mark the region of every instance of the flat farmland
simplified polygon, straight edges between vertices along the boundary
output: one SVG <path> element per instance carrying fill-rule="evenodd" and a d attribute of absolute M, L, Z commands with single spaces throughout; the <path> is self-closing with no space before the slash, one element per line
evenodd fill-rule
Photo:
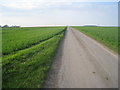
<path fill-rule="evenodd" d="M 77 26 L 79 27 L 73 26 L 74 27 L 67 26 L 69 27 L 26 27 L 14 28 L 3 28 L 2 33 L 2 42 L 3 49 L 2 47 L 3 54 L 2 52 L 3 57 L 2 62 L 2 80 L 3 88 L 59 88 L 117 88 L 118 86 L 118 54 L 112 52 L 111 50 L 117 52 L 119 44 L 118 41 L 118 28 L 116 27 L 92 27 L 84 26 L 86 27 Z"/>
<path fill-rule="evenodd" d="M 42 28 L 36 27 L 25 27 L 23 28 L 3 28 L 3 33 L 2 31 L 3 37 L 2 36 L 3 40 L 3 43 L 2 41 L 3 47 L 3 54 L 5 55 L 16 52 L 17 51 L 30 47 L 33 45 L 38 44 L 38 43 L 46 40 L 62 32 L 63 28 L 59 27 L 55 28 L 56 27 L 40 27 Z"/>
<path fill-rule="evenodd" d="M 3 88 L 38 88 L 43 87 L 44 80 L 47 72 L 49 69 L 55 54 L 60 41 L 63 38 L 66 27 L 23 27 L 19 28 L 3 28 L 2 33 L 2 42 L 3 46 L 2 51 L 3 51 L 2 70 L 2 76 L 5 76 L 1 79 L 3 79 Z"/>
<path fill-rule="evenodd" d="M 120 47 L 120 42 L 118 42 L 118 27 L 97 27 L 83 26 L 74 26 L 74 28 L 75 28 L 87 35 L 91 37 L 96 40 L 105 45 L 111 49 L 116 52 L 118 52 L 118 47 Z"/>

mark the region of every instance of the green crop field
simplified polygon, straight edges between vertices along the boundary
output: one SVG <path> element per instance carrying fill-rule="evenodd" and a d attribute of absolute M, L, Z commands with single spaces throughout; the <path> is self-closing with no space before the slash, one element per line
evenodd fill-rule
<path fill-rule="evenodd" d="M 33 45 L 38 44 L 38 43 L 46 40 L 52 37 L 56 34 L 60 33 L 62 30 L 62 28 L 60 27 L 54 28 L 56 27 L 44 27 L 38 28 L 40 27 L 33 28 L 35 27 L 28 28 L 30 27 L 25 27 L 23 28 L 3 28 L 3 33 L 2 31 L 3 37 L 3 43 L 2 41 L 3 47 L 2 46 L 3 50 L 3 54 L 5 55 L 16 52 L 16 51 L 24 49 L 32 46 Z"/>
<path fill-rule="evenodd" d="M 102 43 L 111 49 L 116 52 L 118 51 L 118 47 L 120 47 L 120 41 L 118 44 L 118 27 L 92 27 L 88 26 L 90 27 L 86 26 L 76 26 L 72 27 L 75 28 L 87 35 Z"/>
<path fill-rule="evenodd" d="M 2 84 L 3 82 L 3 88 L 39 88 L 43 87 L 44 80 L 47 72 L 49 69 L 53 59 L 59 43 L 62 38 L 63 38 L 66 27 L 23 27 L 19 28 L 3 28 L 2 32 L 3 48 L 2 47 L 3 52 L 2 69 L 2 74 L 3 78 Z"/>

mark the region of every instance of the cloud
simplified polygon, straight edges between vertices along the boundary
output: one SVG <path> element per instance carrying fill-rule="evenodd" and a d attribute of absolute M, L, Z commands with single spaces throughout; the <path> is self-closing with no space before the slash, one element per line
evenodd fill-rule
<path fill-rule="evenodd" d="M 109 1 L 110 2 L 111 1 L 116 2 L 119 0 L 19 0 L 21 1 L 15 0 L 3 0 L 2 2 L 1 0 L 1 5 L 6 7 L 20 9 L 24 9 L 28 10 L 37 8 L 41 9 L 39 8 L 46 8 L 52 6 L 69 5 L 70 5 L 74 2 L 103 2 L 107 1 L 105 2 Z M 78 6 L 80 7 L 84 7 L 83 3 L 82 5 Z"/>
<path fill-rule="evenodd" d="M 35 0 L 37 1 L 33 0 L 23 0 L 17 1 L 19 0 L 15 0 L 7 1 L 9 0 L 5 0 L 0 4 L 3 6 L 11 8 L 22 9 L 30 9 L 39 8 L 37 7 L 41 8 L 46 7 L 49 3 L 49 1 L 47 0 L 46 1 L 42 0 Z"/>
<path fill-rule="evenodd" d="M 2 25 L 6 24 L 15 25 L 13 24 L 24 26 L 44 25 L 77 25 L 92 24 L 115 25 L 117 24 L 117 8 L 116 10 L 117 3 L 106 3 L 82 2 L 78 2 L 71 0 L 68 3 L 68 0 L 55 0 L 57 1 L 51 0 L 52 1 L 44 0 L 23 0 L 18 1 L 14 0 L 2 0 L 2 4 L 3 8 L 2 14 L 3 14 L 2 20 L 3 18 Z"/>
<path fill-rule="evenodd" d="M 20 9 L 33 9 L 37 8 L 42 9 L 40 8 L 45 8 L 53 6 L 58 6 L 62 4 L 66 4 L 64 3 L 69 4 L 70 4 L 70 2 L 66 3 L 68 0 L 54 1 L 55 0 L 48 1 L 50 0 L 23 0 L 17 1 L 19 0 L 14 0 L 8 1 L 10 0 L 5 0 L 1 2 L 1 5 L 6 7 Z"/>

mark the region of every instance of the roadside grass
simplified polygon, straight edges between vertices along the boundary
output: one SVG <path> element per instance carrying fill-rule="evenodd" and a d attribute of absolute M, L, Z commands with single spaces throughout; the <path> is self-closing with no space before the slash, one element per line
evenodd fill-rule
<path fill-rule="evenodd" d="M 61 39 L 63 38 L 64 34 L 66 28 L 64 26 L 64 28 L 58 29 L 61 31 L 61 30 L 62 29 L 62 31 L 63 32 L 56 31 L 59 33 L 54 34 L 54 36 L 50 38 L 45 40 L 45 41 L 40 42 L 28 48 L 22 49 L 24 50 L 15 51 L 17 52 L 13 53 L 7 55 L 3 55 L 2 68 L 2 76 L 3 83 L 2 81 L 3 86 L 1 87 L 6 88 L 42 88 L 43 86 L 46 75 L 52 63 L 52 61 L 56 52 L 58 45 Z M 36 30 L 35 32 L 37 33 Z M 50 33 L 46 33 L 48 34 Z M 48 36 L 50 35 L 46 35 Z"/>
<path fill-rule="evenodd" d="M 118 27 L 92 27 L 78 26 L 73 26 L 73 28 L 77 29 L 87 35 L 100 42 L 101 43 L 102 43 L 108 47 L 115 52 L 119 53 L 118 52 L 118 46 L 120 49 L 120 42 L 118 42 Z"/>

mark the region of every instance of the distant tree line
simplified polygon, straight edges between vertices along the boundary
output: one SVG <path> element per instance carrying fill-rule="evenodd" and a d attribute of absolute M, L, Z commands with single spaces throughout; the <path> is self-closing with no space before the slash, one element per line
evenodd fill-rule
<path fill-rule="evenodd" d="M 4 28 L 9 27 L 19 27 L 21 26 L 12 25 L 14 26 L 5 25 L 1 26 L 0 24 L 0 27 Z"/>

